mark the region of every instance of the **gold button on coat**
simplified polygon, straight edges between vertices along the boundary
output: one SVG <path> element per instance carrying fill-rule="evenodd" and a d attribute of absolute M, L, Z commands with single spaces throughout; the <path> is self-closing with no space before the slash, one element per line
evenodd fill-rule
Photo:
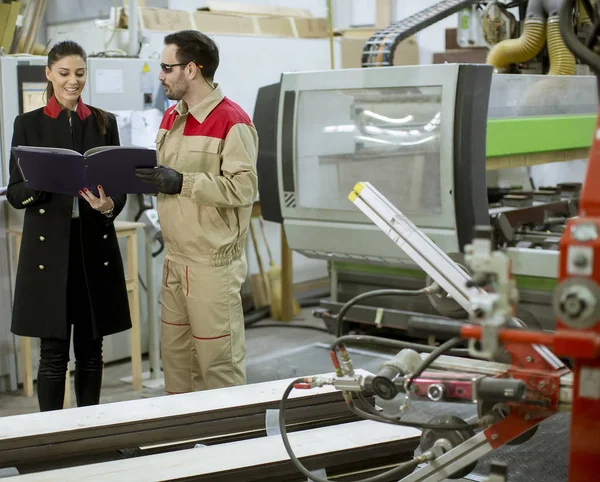
<path fill-rule="evenodd" d="M 105 263 L 104 261 L 104 266 L 108 266 L 109 264 L 109 263 L 107 260 Z"/>
<path fill-rule="evenodd" d="M 40 236 L 39 239 L 39 240 L 43 242 L 44 240 L 45 242 L 45 237 L 44 236 Z"/>
<path fill-rule="evenodd" d="M 45 209 L 41 208 L 40 210 L 39 208 L 39 213 L 41 214 L 45 214 Z"/>
<path fill-rule="evenodd" d="M 103 235 L 103 239 L 107 239 L 108 238 L 108 234 L 104 234 L 106 235 Z"/>
<path fill-rule="evenodd" d="M 42 270 L 46 269 L 45 268 L 45 266 L 43 265 L 39 265 L 39 269 Z"/>

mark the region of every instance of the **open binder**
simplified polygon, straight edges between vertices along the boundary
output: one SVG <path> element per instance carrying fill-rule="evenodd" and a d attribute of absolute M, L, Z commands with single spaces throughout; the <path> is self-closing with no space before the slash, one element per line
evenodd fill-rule
<path fill-rule="evenodd" d="M 92 148 L 83 154 L 69 149 L 44 147 L 19 146 L 11 148 L 23 176 L 26 186 L 36 190 L 79 197 L 79 191 L 86 187 L 98 197 L 98 185 L 102 186 L 107 196 L 126 194 L 150 194 L 158 192 L 156 188 L 140 180 L 135 174 L 135 169 L 139 167 L 155 167 L 157 163 L 156 150 L 141 147 L 121 146 L 103 146 Z"/>

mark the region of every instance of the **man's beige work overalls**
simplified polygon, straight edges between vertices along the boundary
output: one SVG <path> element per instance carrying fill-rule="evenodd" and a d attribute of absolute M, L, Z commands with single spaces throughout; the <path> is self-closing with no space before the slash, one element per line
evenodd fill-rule
<path fill-rule="evenodd" d="M 158 194 L 158 212 L 166 248 L 166 257 L 163 271 L 161 341 L 166 391 L 171 394 L 237 385 L 246 383 L 244 318 L 240 290 L 248 272 L 244 249 L 253 203 L 257 196 L 257 181 L 256 166 L 258 143 L 256 131 L 248 115 L 236 104 L 225 98 L 218 87 L 199 104 L 189 109 L 183 100 L 165 112 L 156 140 L 159 164 L 170 166 L 184 175 L 181 195 Z"/>

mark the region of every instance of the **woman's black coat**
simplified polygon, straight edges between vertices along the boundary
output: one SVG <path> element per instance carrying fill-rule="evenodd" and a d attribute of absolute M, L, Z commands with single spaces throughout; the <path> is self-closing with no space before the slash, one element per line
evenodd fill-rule
<path fill-rule="evenodd" d="M 13 155 L 10 160 L 10 179 L 7 192 L 8 202 L 17 209 L 26 209 L 19 258 L 13 307 L 12 332 L 20 336 L 67 339 L 67 309 L 66 302 L 70 230 L 74 198 L 63 195 L 38 192 L 25 186 L 21 172 Z M 82 256 L 88 286 L 94 338 L 130 329 L 131 321 L 122 260 L 114 226 L 112 221 L 124 207 L 127 197 L 123 196 L 112 196 L 115 205 L 113 218 L 108 218 L 94 209 L 83 199 L 78 200 L 81 232 Z M 94 114 L 80 101 L 76 112 L 72 113 L 72 130 L 69 124 L 68 111 L 61 109 L 53 96 L 47 106 L 21 115 L 15 119 L 12 146 L 24 145 L 29 146 L 70 148 L 81 153 L 94 147 L 106 145 L 120 145 L 115 116 L 110 114 L 106 135 L 101 134 Z"/>

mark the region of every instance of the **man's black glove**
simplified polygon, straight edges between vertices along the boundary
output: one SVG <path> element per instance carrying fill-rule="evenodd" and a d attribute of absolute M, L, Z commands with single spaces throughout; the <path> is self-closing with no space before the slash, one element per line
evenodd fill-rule
<path fill-rule="evenodd" d="M 178 194 L 182 191 L 183 178 L 183 174 L 167 166 L 159 166 L 155 168 L 137 168 L 135 172 L 137 177 L 141 179 L 145 183 L 153 185 L 157 187 L 159 192 L 166 194 Z"/>

